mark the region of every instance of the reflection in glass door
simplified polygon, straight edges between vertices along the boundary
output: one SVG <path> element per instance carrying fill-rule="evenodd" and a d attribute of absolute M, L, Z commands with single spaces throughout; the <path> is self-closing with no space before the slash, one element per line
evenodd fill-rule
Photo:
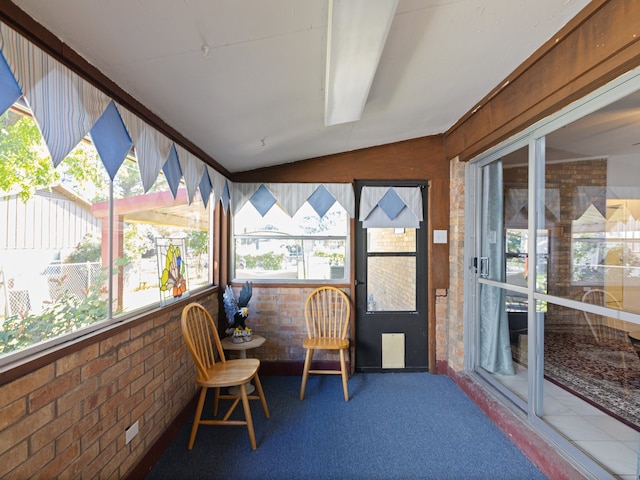
<path fill-rule="evenodd" d="M 640 126 L 640 91 L 633 91 L 640 77 L 634 72 L 634 84 L 626 79 L 607 92 L 599 92 L 578 108 L 574 106 L 515 140 L 512 145 L 530 144 L 507 155 L 497 150 L 476 162 L 469 175 L 474 194 L 474 221 L 466 238 L 474 240 L 473 253 L 478 269 L 469 284 L 471 325 L 474 329 L 471 364 L 480 375 L 527 412 L 529 420 L 552 438 L 595 478 L 638 478 L 640 415 L 640 187 L 640 166 L 637 136 Z M 513 372 L 498 361 L 503 359 L 503 312 L 507 313 Z"/>

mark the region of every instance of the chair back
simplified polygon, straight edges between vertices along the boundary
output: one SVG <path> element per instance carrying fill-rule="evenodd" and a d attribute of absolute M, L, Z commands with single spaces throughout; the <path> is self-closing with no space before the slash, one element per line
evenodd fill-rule
<path fill-rule="evenodd" d="M 613 335 L 615 338 L 615 329 L 623 329 L 623 325 L 619 325 L 617 320 L 608 316 L 590 312 L 583 311 L 584 318 L 589 326 L 597 342 L 602 342 L 609 339 Z M 581 301 L 594 305 L 612 308 L 622 310 L 622 305 L 615 296 L 605 290 L 593 288 L 584 293 Z"/>
<path fill-rule="evenodd" d="M 183 336 L 188 349 L 196 365 L 199 378 L 207 378 L 208 374 L 208 370 L 218 362 L 226 362 L 223 350 L 216 326 L 212 318 L 206 309 L 201 305 L 195 302 L 187 305 L 183 310 L 181 318 L 181 327 Z"/>
<path fill-rule="evenodd" d="M 329 286 L 323 286 L 314 290 L 308 297 L 305 304 L 305 316 L 308 338 L 338 338 L 345 339 L 347 336 L 350 318 L 351 305 L 348 296 L 341 290 L 335 287 Z"/>

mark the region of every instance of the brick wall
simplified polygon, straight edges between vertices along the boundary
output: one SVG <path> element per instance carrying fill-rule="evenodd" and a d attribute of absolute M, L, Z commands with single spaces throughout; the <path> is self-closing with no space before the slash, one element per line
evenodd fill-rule
<path fill-rule="evenodd" d="M 254 285 L 252 297 L 249 306 L 249 316 L 245 324 L 253 329 L 255 333 L 265 337 L 266 341 L 263 346 L 249 352 L 248 356 L 254 356 L 265 362 L 288 362 L 301 363 L 304 359 L 305 351 L 302 347 L 302 340 L 307 336 L 304 315 L 304 305 L 307 297 L 316 287 L 298 287 Z M 319 351 L 314 354 L 314 360 L 339 361 L 338 352 L 323 352 Z"/>
<path fill-rule="evenodd" d="M 411 310 L 416 308 L 414 281 L 416 274 L 416 262 L 414 257 L 381 257 L 379 258 L 369 258 L 367 265 L 367 291 L 375 306 L 372 306 L 371 310 Z M 415 229 L 404 229 L 400 232 L 392 228 L 375 230 L 375 234 L 369 234 L 368 247 L 370 251 L 389 252 L 416 252 L 416 240 Z"/>
<path fill-rule="evenodd" d="M 196 393 L 194 366 L 183 342 L 180 327 L 181 304 L 173 308 L 169 307 L 140 321 L 132 321 L 129 329 L 116 328 L 114 335 L 86 346 L 22 377 L 0 386 L 0 477 L 16 479 L 29 478 L 123 478 L 139 461 Z M 205 298 L 198 298 L 212 313 L 218 310 L 217 292 Z M 125 445 L 125 429 L 138 420 L 140 433 Z"/>
<path fill-rule="evenodd" d="M 465 165 L 456 158 L 450 162 L 450 252 L 449 256 L 450 268 L 450 286 L 448 294 L 447 315 L 443 318 L 437 317 L 436 333 L 437 337 L 437 359 L 447 361 L 449 367 L 455 371 L 463 370 L 464 353 L 463 334 L 464 327 L 463 318 L 464 294 L 464 211 L 465 185 Z"/>
<path fill-rule="evenodd" d="M 560 204 L 560 217 L 556 218 L 547 210 L 545 225 L 549 230 L 549 251 L 547 277 L 547 288 L 549 294 L 571 299 L 580 300 L 584 292 L 585 285 L 575 285 L 571 283 L 572 273 L 572 221 L 577 219 L 585 212 L 579 211 L 578 206 L 584 206 L 592 203 L 602 212 L 606 211 L 606 199 L 604 195 L 586 199 L 579 199 L 578 187 L 605 187 L 607 182 L 607 159 L 595 159 L 585 161 L 550 163 L 545 166 L 545 189 L 558 189 Z M 583 318 L 573 310 L 550 304 L 545 319 L 546 323 L 581 323 Z M 515 167 L 504 170 L 504 184 L 510 188 L 518 188 L 527 189 L 527 167 Z M 506 227 L 527 228 L 525 216 L 521 216 L 521 223 L 515 225 L 507 223 Z M 590 285 L 601 289 L 603 285 Z"/>

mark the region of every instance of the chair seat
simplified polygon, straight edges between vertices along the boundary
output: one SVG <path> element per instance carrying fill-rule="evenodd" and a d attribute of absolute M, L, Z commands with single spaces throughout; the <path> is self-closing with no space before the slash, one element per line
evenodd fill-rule
<path fill-rule="evenodd" d="M 349 347 L 349 340 L 335 337 L 321 337 L 317 338 L 308 338 L 304 339 L 302 344 L 303 348 L 310 349 L 319 349 L 338 350 L 345 349 Z"/>
<path fill-rule="evenodd" d="M 260 365 L 260 359 L 250 358 L 248 359 L 240 359 L 228 360 L 224 363 L 217 363 L 207 370 L 209 376 L 206 379 L 199 376 L 196 380 L 197 384 L 204 387 L 227 387 L 236 386 L 240 384 L 247 383 L 256 373 Z"/>

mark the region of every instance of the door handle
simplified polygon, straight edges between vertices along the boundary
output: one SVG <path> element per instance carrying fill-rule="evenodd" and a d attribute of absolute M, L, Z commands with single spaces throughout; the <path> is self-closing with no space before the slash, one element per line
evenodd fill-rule
<path fill-rule="evenodd" d="M 366 283 L 361 281 L 360 281 L 356 279 L 354 283 L 355 285 L 356 286 L 363 285 Z"/>
<path fill-rule="evenodd" d="M 489 257 L 480 257 L 480 277 L 484 278 L 488 278 L 489 276 Z"/>

